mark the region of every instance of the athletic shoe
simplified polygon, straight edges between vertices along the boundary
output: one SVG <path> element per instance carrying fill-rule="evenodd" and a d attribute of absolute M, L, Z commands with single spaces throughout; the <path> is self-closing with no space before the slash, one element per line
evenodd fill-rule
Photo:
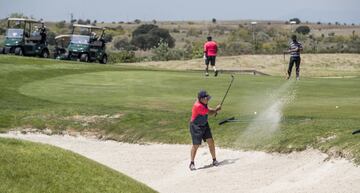
<path fill-rule="evenodd" d="M 217 160 L 213 160 L 213 161 L 212 165 L 215 166 L 219 166 L 219 162 Z"/>
<path fill-rule="evenodd" d="M 214 76 L 217 77 L 218 73 L 217 69 L 216 71 L 215 69 Z"/>
<path fill-rule="evenodd" d="M 301 79 L 298 77 L 296 77 L 296 80 L 299 81 Z"/>
<path fill-rule="evenodd" d="M 209 73 L 207 72 L 206 71 L 205 76 L 209 76 Z"/>
<path fill-rule="evenodd" d="M 189 168 L 191 171 L 192 171 L 196 170 L 195 165 L 194 163 L 190 163 Z"/>

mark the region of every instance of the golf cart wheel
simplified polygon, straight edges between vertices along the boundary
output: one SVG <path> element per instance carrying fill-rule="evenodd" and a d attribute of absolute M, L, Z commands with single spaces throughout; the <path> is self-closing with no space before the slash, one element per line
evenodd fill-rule
<path fill-rule="evenodd" d="M 107 64 L 107 59 L 108 61 L 107 55 L 105 55 L 101 58 L 100 63 L 103 64 Z"/>
<path fill-rule="evenodd" d="M 10 47 L 5 47 L 4 50 L 4 54 L 9 54 L 11 49 Z"/>
<path fill-rule="evenodd" d="M 0 54 L 4 54 L 4 48 L 1 47 L 0 50 Z"/>
<path fill-rule="evenodd" d="M 83 62 L 88 62 L 89 60 L 88 54 L 81 54 L 80 61 Z"/>
<path fill-rule="evenodd" d="M 45 50 L 43 50 L 41 54 L 41 57 L 44 58 L 49 58 L 49 54 L 50 56 L 49 51 Z"/>
<path fill-rule="evenodd" d="M 23 54 L 22 48 L 18 47 L 14 49 L 16 50 L 14 51 L 15 55 L 22 56 Z"/>

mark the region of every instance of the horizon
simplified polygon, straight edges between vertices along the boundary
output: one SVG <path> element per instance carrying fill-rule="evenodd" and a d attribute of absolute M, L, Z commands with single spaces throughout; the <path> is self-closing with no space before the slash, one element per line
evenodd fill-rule
<path fill-rule="evenodd" d="M 133 21 L 136 19 L 143 21 L 150 21 L 154 20 L 161 21 L 208 21 L 214 18 L 218 21 L 241 21 L 245 20 L 258 21 L 287 21 L 292 18 L 298 18 L 303 22 L 307 21 L 312 22 L 320 22 L 325 23 L 332 22 L 360 24 L 360 12 L 356 9 L 360 6 L 360 2 L 355 0 L 331 1 L 321 0 L 317 1 L 303 0 L 301 4 L 291 5 L 287 0 L 277 0 L 269 2 L 263 2 L 258 0 L 248 1 L 224 0 L 220 5 L 217 1 L 211 0 L 204 0 L 194 1 L 184 0 L 180 2 L 175 1 L 170 3 L 165 0 L 156 0 L 149 2 L 142 2 L 137 0 L 129 1 L 103 0 L 103 8 L 97 4 L 91 4 L 84 0 L 79 0 L 74 2 L 70 0 L 63 0 L 61 4 L 56 4 L 56 9 L 53 9 L 55 1 L 31 0 L 33 1 L 17 0 L 7 4 L 4 0 L 0 0 L 0 18 L 5 18 L 14 13 L 21 13 L 27 16 L 46 21 L 70 21 L 72 13 L 74 19 L 87 19 L 107 22 L 105 23 L 122 21 L 125 22 Z M 209 8 L 204 11 L 204 6 Z"/>

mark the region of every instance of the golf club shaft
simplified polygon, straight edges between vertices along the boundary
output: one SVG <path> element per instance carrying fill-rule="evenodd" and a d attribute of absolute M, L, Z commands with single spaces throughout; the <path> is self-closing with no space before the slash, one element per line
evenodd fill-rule
<path fill-rule="evenodd" d="M 233 74 L 232 76 L 231 74 L 232 79 L 226 92 L 220 104 L 222 106 L 227 95 L 232 85 L 234 78 Z"/>
<path fill-rule="evenodd" d="M 228 88 L 220 104 L 220 106 L 222 106 L 227 95 L 231 87 L 234 80 L 234 77 L 231 73 L 231 78 L 232 78 Z M 214 116 L 216 117 L 217 115 L 217 111 Z"/>

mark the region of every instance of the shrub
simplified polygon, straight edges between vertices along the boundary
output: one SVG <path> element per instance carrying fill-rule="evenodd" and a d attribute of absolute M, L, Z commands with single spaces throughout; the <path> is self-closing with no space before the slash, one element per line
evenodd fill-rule
<path fill-rule="evenodd" d="M 168 44 L 162 40 L 161 39 L 158 46 L 152 50 L 154 56 L 152 56 L 152 60 L 157 61 L 161 61 L 176 60 L 180 60 L 187 59 L 187 54 L 185 50 L 175 49 L 173 49 L 169 48 Z"/>
<path fill-rule="evenodd" d="M 108 33 L 106 34 L 105 34 L 103 38 L 105 41 L 106 42 L 111 42 L 113 38 L 112 34 Z"/>
<path fill-rule="evenodd" d="M 131 51 L 122 51 L 118 52 L 110 52 L 108 55 L 108 62 L 111 63 L 132 63 L 140 61 L 138 60 L 140 59 L 136 58 L 135 53 Z"/>
<path fill-rule="evenodd" d="M 6 34 L 5 33 L 6 30 L 5 29 L 0 27 L 0 35 Z"/>
<path fill-rule="evenodd" d="M 114 47 L 119 50 L 131 51 L 135 51 L 137 48 L 129 42 L 128 38 L 124 37 L 126 38 L 116 39 L 114 42 Z"/>
<path fill-rule="evenodd" d="M 152 50 L 154 54 L 154 57 L 153 55 L 152 60 L 161 61 L 165 61 L 170 60 L 170 49 L 167 43 L 162 40 L 159 41 L 161 42 L 159 42 L 157 47 Z"/>
<path fill-rule="evenodd" d="M 301 26 L 297 27 L 295 31 L 298 33 L 305 35 L 310 33 L 310 28 L 307 26 Z"/>
<path fill-rule="evenodd" d="M 60 29 L 65 27 L 66 23 L 66 21 L 64 20 L 62 21 L 61 21 L 55 24 L 57 28 L 59 28 Z"/>
<path fill-rule="evenodd" d="M 202 31 L 194 28 L 190 28 L 187 32 L 186 36 L 190 36 L 197 37 L 200 35 L 202 35 Z"/>
<path fill-rule="evenodd" d="M 184 48 L 185 48 L 185 58 L 187 59 L 198 58 L 202 58 L 204 54 L 203 49 L 203 42 L 198 41 L 196 42 L 187 42 L 187 43 Z"/>
<path fill-rule="evenodd" d="M 48 31 L 47 34 L 47 41 L 49 45 L 55 45 L 55 40 L 56 34 L 54 32 L 50 31 Z"/>

